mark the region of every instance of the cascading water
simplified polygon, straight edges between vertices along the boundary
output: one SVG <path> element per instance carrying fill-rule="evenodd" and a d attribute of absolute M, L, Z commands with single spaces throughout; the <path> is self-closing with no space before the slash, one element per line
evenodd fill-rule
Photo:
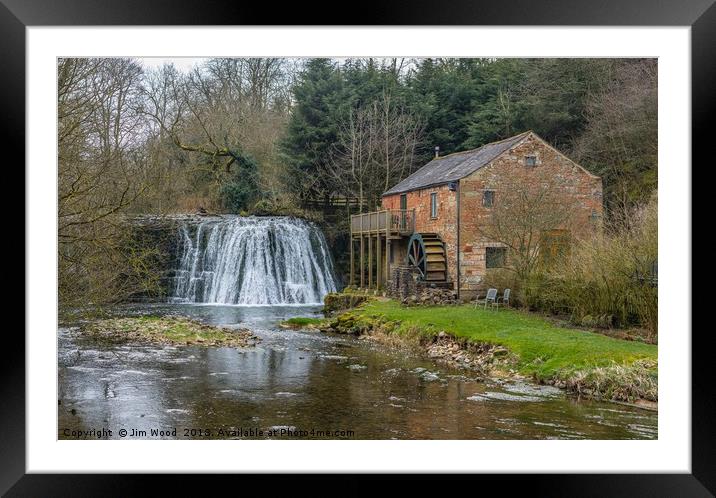
<path fill-rule="evenodd" d="M 284 217 L 251 217 L 228 216 L 197 223 L 185 223 L 180 227 L 179 264 L 176 272 L 173 302 L 257 305 L 294 304 L 320 304 L 325 295 L 336 290 L 332 261 L 323 233 L 316 225 L 299 219 Z"/>

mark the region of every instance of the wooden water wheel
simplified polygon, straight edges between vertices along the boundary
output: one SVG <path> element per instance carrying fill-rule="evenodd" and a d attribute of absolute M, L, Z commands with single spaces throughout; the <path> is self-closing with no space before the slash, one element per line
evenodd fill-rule
<path fill-rule="evenodd" d="M 409 240 L 407 259 L 410 266 L 415 267 L 420 271 L 422 279 L 426 281 L 439 282 L 445 282 L 447 279 L 447 262 L 445 246 L 439 235 L 432 233 L 414 233 Z"/>

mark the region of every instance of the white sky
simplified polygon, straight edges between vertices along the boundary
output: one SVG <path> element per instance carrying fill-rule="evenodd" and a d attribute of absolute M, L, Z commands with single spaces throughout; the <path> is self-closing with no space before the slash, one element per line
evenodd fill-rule
<path fill-rule="evenodd" d="M 162 67 L 165 64 L 173 63 L 177 70 L 184 72 L 188 72 L 196 65 L 212 57 L 132 57 L 141 62 L 144 67 L 148 69 L 153 69 Z M 341 63 L 346 60 L 346 58 L 338 57 L 330 57 L 333 59 Z"/>
<path fill-rule="evenodd" d="M 207 59 L 208 58 L 190 57 L 136 57 L 141 62 L 143 66 L 149 69 L 159 68 L 165 64 L 173 63 L 176 68 L 180 71 L 186 72 L 191 70 L 195 65 Z"/>

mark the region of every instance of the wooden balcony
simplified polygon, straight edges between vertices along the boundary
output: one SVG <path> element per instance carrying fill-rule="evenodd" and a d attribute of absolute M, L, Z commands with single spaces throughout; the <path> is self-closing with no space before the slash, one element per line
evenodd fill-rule
<path fill-rule="evenodd" d="M 409 210 L 387 210 L 351 215 L 350 225 L 351 229 L 351 235 L 356 237 L 363 236 L 378 235 L 396 238 L 413 235 L 415 225 L 415 209 Z"/>
<path fill-rule="evenodd" d="M 352 215 L 350 219 L 351 238 L 350 243 L 350 285 L 356 284 L 363 288 L 383 288 L 388 285 L 391 273 L 391 265 L 392 245 L 396 240 L 413 234 L 415 227 L 415 209 L 385 210 Z M 356 279 L 356 269 L 359 275 Z"/>

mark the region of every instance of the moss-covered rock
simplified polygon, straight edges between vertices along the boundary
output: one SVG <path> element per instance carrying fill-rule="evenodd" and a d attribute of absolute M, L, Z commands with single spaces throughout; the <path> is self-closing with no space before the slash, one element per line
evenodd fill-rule
<path fill-rule="evenodd" d="M 326 316 L 330 316 L 342 311 L 353 309 L 368 300 L 368 296 L 360 293 L 348 291 L 342 292 L 330 293 L 325 296 L 324 301 L 324 307 L 323 311 Z"/>
<path fill-rule="evenodd" d="M 376 328 L 379 324 L 379 320 L 370 317 L 362 316 L 348 311 L 338 315 L 334 318 L 326 321 L 319 327 L 321 331 L 342 334 L 356 335 L 357 336 L 364 334 Z"/>
<path fill-rule="evenodd" d="M 260 340 L 247 329 L 233 329 L 211 326 L 188 318 L 180 317 L 141 316 L 137 317 L 113 318 L 91 322 L 79 330 L 86 337 L 100 342 L 117 344 L 126 343 L 213 346 L 234 347 L 245 347 L 254 345 Z"/>

